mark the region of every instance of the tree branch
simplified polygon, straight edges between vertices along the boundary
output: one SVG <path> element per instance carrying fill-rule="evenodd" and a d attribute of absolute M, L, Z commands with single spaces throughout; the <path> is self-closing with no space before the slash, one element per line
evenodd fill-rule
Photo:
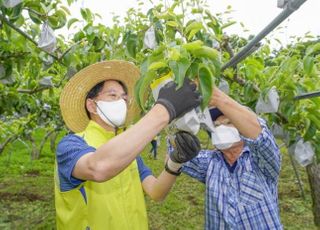
<path fill-rule="evenodd" d="M 14 30 L 19 33 L 24 37 L 35 45 L 37 46 L 38 45 L 36 41 L 35 41 L 27 34 L 19 28 L 14 25 L 9 21 L 2 15 L 0 13 L 0 19 L 4 22 L 10 27 Z"/>
<path fill-rule="evenodd" d="M 67 53 L 71 51 L 72 48 L 78 45 L 83 41 L 81 40 L 77 42 L 69 47 L 59 58 L 59 60 L 63 60 L 62 59 Z"/>
<path fill-rule="evenodd" d="M 20 58 L 24 56 L 22 55 L 26 55 L 31 53 L 29 52 L 19 52 L 13 53 L 7 52 L 9 53 L 1 53 L 0 57 L 4 59 L 13 58 Z"/>
<path fill-rule="evenodd" d="M 18 135 L 14 134 L 13 136 L 9 137 L 1 144 L 0 145 L 0 155 L 1 155 L 7 145 L 11 142 L 12 142 L 18 138 Z"/>
<path fill-rule="evenodd" d="M 38 43 L 35 41 L 26 33 L 19 28 L 14 25 L 9 21 L 1 14 L 0 15 L 0 19 L 5 23 L 11 28 L 20 34 L 35 45 L 39 50 L 40 48 L 38 47 Z M 50 56 L 54 58 L 54 59 L 58 61 L 62 64 L 64 63 L 60 62 L 59 58 L 56 56 L 46 51 L 41 49 L 42 51 L 46 53 Z"/>
<path fill-rule="evenodd" d="M 47 17 L 47 15 L 46 14 L 42 14 L 30 8 L 23 8 L 25 9 L 32 12 L 33 13 L 39 16 L 40 17 Z"/>
<path fill-rule="evenodd" d="M 52 86 L 48 87 L 50 86 L 46 87 L 41 87 L 33 89 L 17 89 L 17 92 L 20 93 L 32 94 L 48 89 L 52 88 Z"/>

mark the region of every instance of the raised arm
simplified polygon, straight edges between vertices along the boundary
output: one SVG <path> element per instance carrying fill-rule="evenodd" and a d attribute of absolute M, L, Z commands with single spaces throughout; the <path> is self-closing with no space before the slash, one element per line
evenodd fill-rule
<path fill-rule="evenodd" d="M 167 85 L 161 89 L 158 100 L 153 108 L 136 124 L 124 132 L 109 141 L 94 151 L 83 156 L 78 160 L 72 173 L 73 176 L 79 179 L 86 180 L 91 180 L 99 182 L 102 182 L 110 179 L 118 174 L 129 165 L 158 132 L 159 132 L 171 121 L 175 118 L 180 116 L 200 104 L 199 94 L 195 91 L 196 87 L 189 82 L 186 82 L 180 89 L 176 90 L 176 84 L 172 83 Z"/>
<path fill-rule="evenodd" d="M 144 191 L 155 201 L 160 201 L 164 200 L 167 195 L 175 182 L 177 176 L 181 174 L 181 170 L 182 164 L 191 160 L 196 157 L 200 150 L 200 143 L 197 137 L 192 134 L 182 131 L 178 131 L 175 136 L 175 147 L 174 151 L 170 154 L 165 166 L 165 171 L 164 169 L 157 179 L 155 176 L 149 176 L 144 179 L 142 183 Z"/>
<path fill-rule="evenodd" d="M 213 88 L 213 94 L 209 103 L 209 106 L 213 107 L 217 107 L 226 116 L 239 131 L 245 137 L 253 139 L 257 138 L 260 133 L 262 129 L 260 125 L 256 114 L 240 104 L 224 93 L 216 87 Z"/>
<path fill-rule="evenodd" d="M 243 138 L 243 139 L 252 151 L 252 159 L 258 166 L 266 177 L 276 183 L 280 172 L 281 164 L 281 154 L 274 137 L 263 119 L 259 118 L 259 122 L 262 128 L 262 130 L 258 137 L 254 139 L 247 138 Z"/>
<path fill-rule="evenodd" d="M 249 145 L 252 152 L 253 161 L 257 164 L 267 178 L 275 179 L 278 177 L 280 169 L 281 161 L 281 157 L 279 149 L 276 143 L 272 134 L 263 120 L 258 118 L 256 114 L 245 107 L 241 105 L 230 97 L 222 92 L 222 91 L 215 87 L 213 93 L 210 103 L 211 106 L 215 106 L 219 108 L 222 112 L 232 123 L 239 131 L 247 145 Z"/>

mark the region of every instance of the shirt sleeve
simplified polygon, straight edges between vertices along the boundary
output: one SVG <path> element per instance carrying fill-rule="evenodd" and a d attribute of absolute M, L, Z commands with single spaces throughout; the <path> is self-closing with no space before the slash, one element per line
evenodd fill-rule
<path fill-rule="evenodd" d="M 280 151 L 273 136 L 271 132 L 268 128 L 265 121 L 259 117 L 258 120 L 262 128 L 262 130 L 258 137 L 254 139 L 247 138 L 242 136 L 242 138 L 249 147 L 252 153 L 252 159 L 260 169 L 265 176 L 270 179 L 277 180 L 280 172 L 281 162 L 281 156 Z"/>
<path fill-rule="evenodd" d="M 141 157 L 139 155 L 136 159 L 137 161 L 138 169 L 141 183 L 146 177 L 147 177 L 151 175 L 152 175 L 152 171 L 145 165 Z"/>
<path fill-rule="evenodd" d="M 183 165 L 182 170 L 182 172 L 200 181 L 201 182 L 205 183 L 207 172 L 209 164 L 210 156 L 212 155 L 212 151 L 208 150 L 201 150 L 197 156 Z"/>
<path fill-rule="evenodd" d="M 59 143 L 57 147 L 56 157 L 57 161 L 58 173 L 60 185 L 60 189 L 62 192 L 71 190 L 75 188 L 85 181 L 76 178 L 72 176 L 73 170 L 78 160 L 84 155 L 91 152 L 94 152 L 96 149 L 88 145 L 82 137 L 72 134 L 63 138 Z"/>

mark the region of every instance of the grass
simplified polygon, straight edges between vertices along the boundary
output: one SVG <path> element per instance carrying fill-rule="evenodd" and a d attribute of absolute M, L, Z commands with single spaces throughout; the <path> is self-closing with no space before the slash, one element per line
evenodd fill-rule
<path fill-rule="evenodd" d="M 48 142 L 45 146 L 44 151 L 38 160 L 30 160 L 30 149 L 18 141 L 11 144 L 0 157 L 0 229 L 55 229 L 55 220 L 53 178 L 54 154 L 50 152 Z M 165 201 L 161 203 L 155 203 L 146 196 L 146 202 L 149 220 L 150 229 L 156 230 L 203 229 L 204 223 L 204 200 L 205 186 L 195 180 L 184 175 L 182 175 L 178 178 L 177 182 Z M 313 215 L 311 209 L 311 204 L 310 189 L 308 183 L 307 176 L 304 168 L 298 167 L 299 173 L 303 182 L 304 191 L 306 195 L 306 200 L 302 199 L 291 163 L 285 148 L 282 148 L 283 161 L 279 185 L 279 194 L 281 215 L 281 219 L 285 229 L 317 229 L 313 223 Z M 153 171 L 154 175 L 159 175 L 163 169 L 165 153 L 165 144 L 163 139 L 160 148 L 158 160 L 152 160 L 145 150 L 142 154 L 145 162 Z M 39 143 L 44 134 L 39 130 L 36 136 Z M 150 149 L 152 145 L 148 145 L 146 150 Z"/>

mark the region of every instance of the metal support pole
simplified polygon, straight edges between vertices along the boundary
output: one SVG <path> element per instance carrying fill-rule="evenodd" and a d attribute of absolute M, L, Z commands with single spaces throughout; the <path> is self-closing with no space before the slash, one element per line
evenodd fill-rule
<path fill-rule="evenodd" d="M 295 11 L 304 3 L 308 0 L 292 0 L 287 3 L 285 9 L 268 25 L 257 35 L 238 53 L 233 57 L 227 63 L 222 66 L 222 71 L 226 69 L 227 68 L 235 66 L 237 64 L 247 57 L 251 53 L 253 48 L 268 34 L 287 18 Z"/>
<path fill-rule="evenodd" d="M 281 143 L 283 144 L 279 145 L 279 149 L 283 147 L 286 147 L 287 151 L 287 153 L 289 156 L 292 167 L 294 171 L 295 176 L 297 180 L 299 191 L 300 189 L 300 193 L 303 199 L 305 200 L 305 195 L 302 181 L 301 181 L 299 173 L 294 160 L 292 154 L 289 150 L 289 147 L 285 144 L 287 143 Z"/>
<path fill-rule="evenodd" d="M 293 98 L 296 100 L 306 99 L 308 98 L 319 97 L 320 95 L 320 91 L 316 91 L 318 92 L 314 92 L 306 93 L 302 94 L 295 97 Z"/>
<path fill-rule="evenodd" d="M 295 163 L 293 158 L 291 154 L 289 153 L 288 153 L 291 163 L 292 166 L 297 180 L 298 185 L 300 192 L 301 195 L 304 200 L 306 199 L 304 191 L 303 184 L 300 178 L 300 176 Z"/>

